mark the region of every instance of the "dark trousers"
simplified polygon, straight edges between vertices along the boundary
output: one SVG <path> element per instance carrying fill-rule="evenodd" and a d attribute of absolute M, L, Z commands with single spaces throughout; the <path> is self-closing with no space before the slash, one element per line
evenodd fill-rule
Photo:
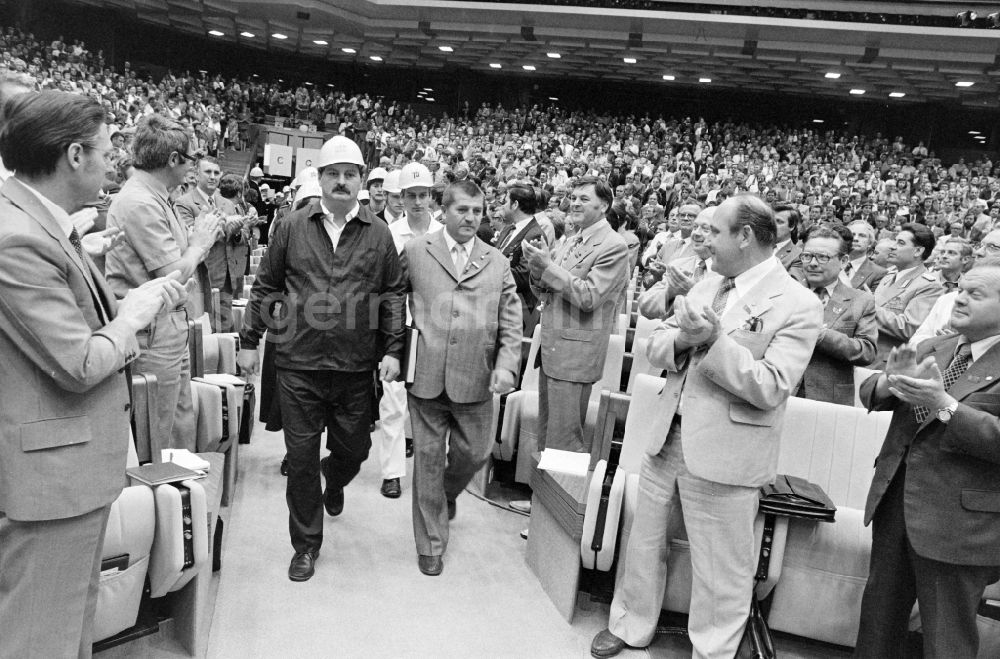
<path fill-rule="evenodd" d="M 357 475 L 372 446 L 369 431 L 372 416 L 373 380 L 371 372 L 308 371 L 277 368 L 277 383 L 289 469 L 286 488 L 286 499 L 289 511 L 289 530 L 292 544 L 296 552 L 314 551 L 321 547 L 323 534 L 323 493 L 320 480 L 320 442 L 323 431 L 329 424 L 327 447 L 331 452 L 326 476 L 327 487 L 337 489 L 345 486 Z"/>
<path fill-rule="evenodd" d="M 909 619 L 914 602 L 919 602 L 925 659 L 975 659 L 979 644 L 976 615 L 985 587 L 999 578 L 1000 568 L 993 566 L 970 566 L 945 563 L 921 557 L 914 550 L 906 534 L 903 501 L 905 470 L 904 464 L 891 483 L 874 516 L 872 530 L 873 541 L 869 575 L 862 601 L 860 624 L 855 657 L 877 659 L 903 656 Z"/>
<path fill-rule="evenodd" d="M 454 403 L 443 393 L 435 399 L 424 399 L 409 395 L 408 400 L 414 443 L 414 460 L 412 498 L 413 526 L 417 553 L 421 555 L 441 555 L 445 552 L 449 538 L 448 501 L 454 501 L 476 473 L 486 462 L 492 447 L 492 399 L 471 403 Z"/>

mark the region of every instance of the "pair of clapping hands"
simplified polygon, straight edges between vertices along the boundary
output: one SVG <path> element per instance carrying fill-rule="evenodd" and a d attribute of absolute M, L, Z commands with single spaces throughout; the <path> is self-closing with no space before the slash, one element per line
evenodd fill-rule
<path fill-rule="evenodd" d="M 916 359 L 916 349 L 905 344 L 892 349 L 888 357 L 883 375 L 889 392 L 899 399 L 914 406 L 923 406 L 930 410 L 942 409 L 948 406 L 955 400 L 945 391 L 942 374 L 934 358 L 930 355 L 918 363 Z"/>
<path fill-rule="evenodd" d="M 670 264 L 665 264 L 657 259 L 651 259 L 647 264 L 647 287 L 665 278 L 672 295 L 686 295 L 696 283 L 692 273 Z"/>

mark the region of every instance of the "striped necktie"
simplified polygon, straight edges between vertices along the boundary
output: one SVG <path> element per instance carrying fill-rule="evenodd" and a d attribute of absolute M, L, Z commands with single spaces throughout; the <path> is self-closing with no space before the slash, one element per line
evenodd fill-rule
<path fill-rule="evenodd" d="M 712 304 L 712 310 L 717 316 L 721 316 L 725 310 L 730 291 L 735 287 L 735 278 L 729 277 L 724 279 L 716 294 Z"/>

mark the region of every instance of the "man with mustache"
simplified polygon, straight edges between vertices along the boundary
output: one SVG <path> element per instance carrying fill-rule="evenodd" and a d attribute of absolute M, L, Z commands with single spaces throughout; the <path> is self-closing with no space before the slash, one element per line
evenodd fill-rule
<path fill-rule="evenodd" d="M 242 331 L 239 364 L 248 375 L 259 371 L 258 346 L 265 329 L 276 344 L 277 385 L 289 466 L 286 495 L 289 511 L 289 529 L 294 552 L 287 576 L 294 582 L 311 579 L 323 539 L 323 508 L 333 517 L 343 512 L 345 486 L 356 476 L 372 445 L 369 432 L 374 398 L 374 368 L 386 383 L 398 377 L 403 346 L 404 277 L 389 227 L 356 200 L 363 181 L 364 160 L 356 142 L 338 135 L 323 144 L 318 165 L 322 195 L 277 224 L 268 249 L 260 265 L 248 303 Z M 278 328 L 261 307 L 279 298 L 289 310 Z M 328 426 L 328 457 L 318 460 L 321 435 Z M 326 492 L 320 488 L 320 471 L 326 477 Z"/>

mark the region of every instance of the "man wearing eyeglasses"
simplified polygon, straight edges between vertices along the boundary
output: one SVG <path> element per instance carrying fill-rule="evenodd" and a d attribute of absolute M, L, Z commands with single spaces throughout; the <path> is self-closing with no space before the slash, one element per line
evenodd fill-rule
<path fill-rule="evenodd" d="M 195 448 L 195 421 L 190 392 L 190 367 L 188 355 L 188 318 L 198 317 L 212 305 L 204 259 L 222 231 L 223 217 L 216 211 L 205 211 L 195 218 L 191 234 L 178 218 L 169 202 L 169 192 L 183 181 L 195 158 L 190 153 L 189 136 L 179 123 L 158 115 L 150 115 L 138 123 L 133 145 L 135 173 L 116 196 L 108 211 L 108 227 L 119 227 L 124 233 L 127 241 L 107 255 L 106 278 L 118 299 L 148 281 L 176 270 L 180 272 L 188 294 L 187 304 L 162 311 L 138 337 L 142 353 L 133 366 L 133 373 L 155 375 L 157 380 L 157 417 L 148 455 L 144 446 L 136 446 L 141 458 L 159 459 L 161 448 Z"/>
<path fill-rule="evenodd" d="M 806 239 L 800 257 L 806 286 L 815 293 L 824 306 L 824 319 L 817 343 L 798 390 L 795 395 L 799 397 L 845 405 L 854 405 L 853 366 L 869 366 L 875 359 L 878 334 L 873 295 L 854 289 L 841 279 L 841 271 L 850 261 L 850 252 L 854 236 L 851 230 L 841 225 L 820 225 L 812 228 Z"/>

